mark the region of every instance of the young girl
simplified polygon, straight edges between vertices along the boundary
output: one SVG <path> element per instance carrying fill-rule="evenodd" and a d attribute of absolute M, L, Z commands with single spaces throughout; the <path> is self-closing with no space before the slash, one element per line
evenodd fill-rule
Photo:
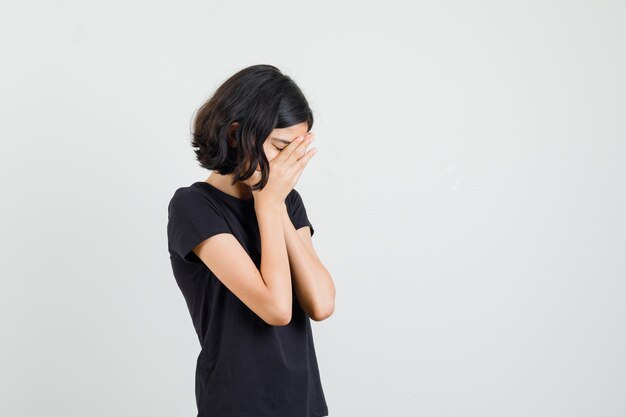
<path fill-rule="evenodd" d="M 272 65 L 256 65 L 241 70 L 228 79 L 200 109 L 195 118 L 192 144 L 200 165 L 212 172 L 207 179 L 176 190 L 168 205 L 168 247 L 174 276 L 184 297 L 202 348 L 197 360 L 195 390 L 199 417 L 319 417 L 329 415 L 321 382 L 309 319 L 322 321 L 334 312 L 335 290 L 333 280 L 316 253 L 311 238 L 314 232 L 301 197 L 294 187 L 316 149 L 307 150 L 313 139 L 311 110 L 299 87 Z"/>

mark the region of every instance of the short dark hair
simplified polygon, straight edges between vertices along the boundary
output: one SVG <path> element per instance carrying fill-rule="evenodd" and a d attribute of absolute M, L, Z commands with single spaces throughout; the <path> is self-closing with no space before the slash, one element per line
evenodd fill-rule
<path fill-rule="evenodd" d="M 254 191 L 266 186 L 269 174 L 269 163 L 263 149 L 263 143 L 273 129 L 290 127 L 307 121 L 309 131 L 313 124 L 313 114 L 303 93 L 293 80 L 273 65 L 259 64 L 242 69 L 226 80 L 198 110 L 194 119 L 191 144 L 196 155 L 196 159 L 203 168 L 217 171 L 222 175 L 234 173 L 234 181 L 245 180 L 251 177 L 258 163 L 261 170 L 261 181 L 253 186 Z M 231 125 L 235 122 L 240 123 L 233 136 L 231 133 Z"/>

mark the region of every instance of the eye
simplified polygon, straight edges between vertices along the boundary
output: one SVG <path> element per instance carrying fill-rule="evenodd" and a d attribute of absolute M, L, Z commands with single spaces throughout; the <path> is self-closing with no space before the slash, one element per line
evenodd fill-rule
<path fill-rule="evenodd" d="M 279 148 L 274 145 L 274 146 L 277 150 L 281 151 L 285 148 Z"/>

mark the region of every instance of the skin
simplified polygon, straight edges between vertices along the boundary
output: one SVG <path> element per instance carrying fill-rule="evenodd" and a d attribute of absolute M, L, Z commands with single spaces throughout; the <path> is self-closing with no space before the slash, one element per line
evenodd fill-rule
<path fill-rule="evenodd" d="M 274 129 L 265 141 L 263 147 L 268 160 L 275 163 L 275 173 L 263 190 L 253 192 L 250 187 L 260 179 L 259 166 L 253 178 L 231 185 L 232 176 L 213 172 L 205 181 L 226 193 L 241 199 L 254 199 L 256 213 L 260 231 L 262 252 L 261 265 L 258 269 L 247 253 L 233 235 L 226 233 L 214 235 L 201 243 L 193 249 L 196 254 L 229 289 L 263 320 L 272 325 L 285 325 L 290 322 L 292 311 L 292 285 L 299 303 L 312 320 L 321 321 L 331 316 L 335 307 L 335 287 L 332 277 L 321 261 L 313 246 L 309 226 L 296 230 L 289 217 L 284 199 L 296 183 L 302 171 L 314 153 L 315 148 L 306 152 L 315 135 L 309 131 L 306 122 L 286 128 Z M 301 142 L 295 140 L 300 136 L 307 137 Z M 236 122 L 231 128 L 238 128 Z"/>

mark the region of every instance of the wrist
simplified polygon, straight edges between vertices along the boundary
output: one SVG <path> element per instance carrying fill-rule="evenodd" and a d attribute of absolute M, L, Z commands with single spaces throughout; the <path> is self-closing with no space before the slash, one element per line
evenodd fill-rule
<path fill-rule="evenodd" d="M 284 210 L 286 213 L 286 204 L 283 202 L 279 202 L 260 200 L 255 199 L 254 204 L 255 210 L 260 211 L 265 211 L 278 212 L 282 213 Z"/>

